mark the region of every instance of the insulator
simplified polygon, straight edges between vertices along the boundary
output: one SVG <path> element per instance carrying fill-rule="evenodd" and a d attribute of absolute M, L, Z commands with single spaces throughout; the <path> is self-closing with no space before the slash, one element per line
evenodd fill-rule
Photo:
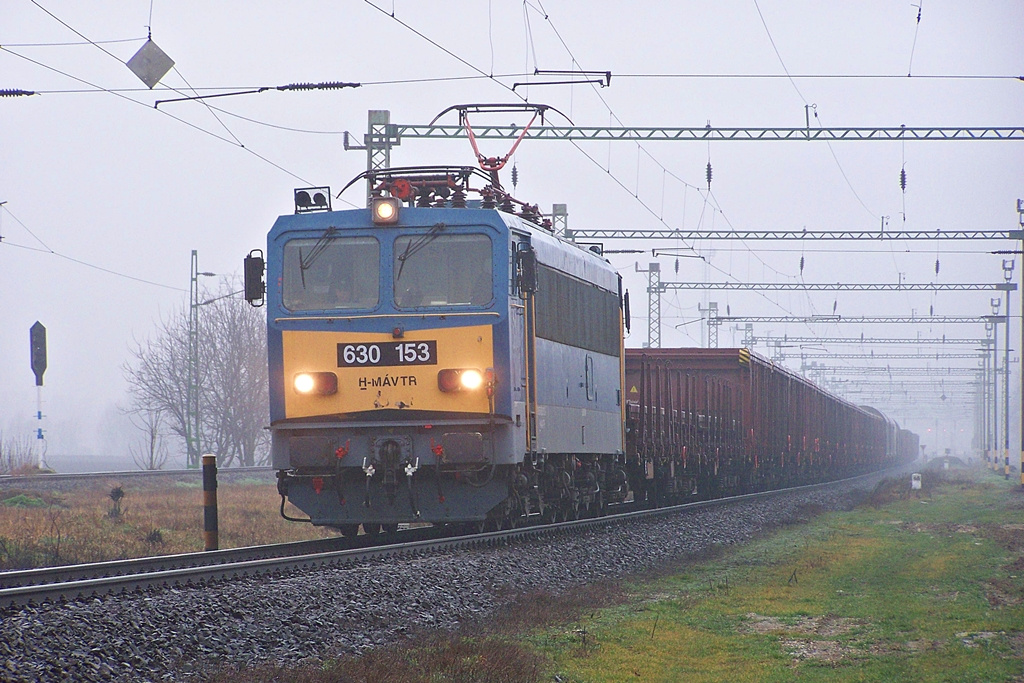
<path fill-rule="evenodd" d="M 514 190 L 517 186 L 518 182 L 518 172 L 517 165 L 514 164 L 512 169 L 511 176 L 511 180 Z"/>
<path fill-rule="evenodd" d="M 936 275 L 939 274 L 940 268 L 940 262 L 938 258 L 937 257 L 935 264 L 935 271 Z"/>
<path fill-rule="evenodd" d="M 805 263 L 805 257 L 802 255 L 800 259 L 799 267 L 801 275 L 803 274 Z"/>
<path fill-rule="evenodd" d="M 294 83 L 276 87 L 276 90 L 282 91 L 297 90 L 324 90 L 361 87 L 359 83 L 339 82 L 323 82 L 319 83 Z"/>
<path fill-rule="evenodd" d="M 901 169 L 900 176 L 900 186 L 902 191 L 905 192 L 907 183 L 906 178 L 906 173 L 905 168 Z"/>
<path fill-rule="evenodd" d="M 680 265 L 679 259 L 678 256 L 675 260 L 674 267 L 675 274 L 677 274 L 678 276 Z"/>
<path fill-rule="evenodd" d="M 19 89 L 0 89 L 0 97 L 9 97 L 30 96 L 35 94 L 35 91 L 30 91 Z"/>
<path fill-rule="evenodd" d="M 706 177 L 708 188 L 709 190 L 711 185 L 712 177 L 712 166 L 709 160 L 706 169 Z"/>
<path fill-rule="evenodd" d="M 934 316 L 934 305 L 930 305 L 930 316 Z"/>

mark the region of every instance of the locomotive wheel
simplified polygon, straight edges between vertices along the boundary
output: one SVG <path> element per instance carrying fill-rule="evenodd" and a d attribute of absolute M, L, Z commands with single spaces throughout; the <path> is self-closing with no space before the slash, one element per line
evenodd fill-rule
<path fill-rule="evenodd" d="M 357 538 L 359 531 L 359 524 L 347 524 L 337 527 L 343 537 L 350 539 Z"/>
<path fill-rule="evenodd" d="M 381 529 L 381 525 L 378 523 L 363 523 L 363 529 L 365 534 L 369 536 L 375 536 L 379 533 Z"/>

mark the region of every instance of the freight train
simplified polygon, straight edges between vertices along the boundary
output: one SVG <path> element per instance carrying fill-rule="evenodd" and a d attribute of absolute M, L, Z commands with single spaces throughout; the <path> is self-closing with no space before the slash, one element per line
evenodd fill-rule
<path fill-rule="evenodd" d="M 529 520 L 555 521 L 600 514 L 628 501 L 652 505 L 831 479 L 885 467 L 904 457 L 897 427 L 881 415 L 844 402 L 745 350 L 659 349 L 625 350 L 623 340 L 630 309 L 620 276 L 596 249 L 584 248 L 555 234 L 536 207 L 518 201 L 502 190 L 495 177 L 469 167 L 418 167 L 366 172 L 369 208 L 333 212 L 327 187 L 295 190 L 295 214 L 279 217 L 268 236 L 266 254 L 254 249 L 246 260 L 246 299 L 267 307 L 271 450 L 284 517 L 335 527 L 348 536 L 394 530 L 403 521 L 502 529 Z M 287 515 L 288 501 L 307 517 Z"/>
<path fill-rule="evenodd" d="M 696 496 L 708 497 L 772 489 L 855 476 L 916 458 L 919 437 L 873 408 L 856 406 L 826 392 L 805 379 L 745 349 L 658 348 L 626 351 L 627 451 L 631 473 L 644 473 L 631 479 L 635 498 L 660 504 L 684 502 Z"/>

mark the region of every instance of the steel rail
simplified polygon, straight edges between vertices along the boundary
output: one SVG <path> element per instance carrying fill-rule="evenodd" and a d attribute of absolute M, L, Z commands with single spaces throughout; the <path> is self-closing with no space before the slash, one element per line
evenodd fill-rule
<path fill-rule="evenodd" d="M 344 546 L 347 539 L 332 538 L 201 552 L 176 554 L 51 567 L 46 567 L 0 572 L 0 589 L 80 581 L 118 576 L 258 559 L 272 557 L 281 557 L 336 550 Z"/>
<path fill-rule="evenodd" d="M 868 473 L 845 479 L 658 508 L 633 511 L 607 516 L 472 535 L 411 541 L 378 546 L 319 552 L 291 556 L 228 561 L 210 565 L 157 569 L 113 576 L 59 580 L 51 583 L 0 588 L 0 609 L 61 600 L 76 600 L 153 588 L 200 585 L 215 581 L 284 572 L 290 572 L 329 567 L 343 567 L 366 562 L 371 560 L 413 556 L 446 550 L 488 547 L 552 535 L 577 533 L 581 530 L 611 525 L 642 518 L 653 518 L 693 510 L 704 509 L 832 486 L 876 476 L 883 476 L 887 470 Z"/>

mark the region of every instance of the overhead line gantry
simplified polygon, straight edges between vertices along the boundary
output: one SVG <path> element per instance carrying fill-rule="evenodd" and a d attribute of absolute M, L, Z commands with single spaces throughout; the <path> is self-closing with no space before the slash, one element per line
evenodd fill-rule
<path fill-rule="evenodd" d="M 810 316 L 720 316 L 713 318 L 716 324 L 729 323 L 754 323 L 765 324 L 786 323 L 809 324 L 827 324 L 831 323 L 842 324 L 897 324 L 901 323 L 912 324 L 983 324 L 988 322 L 988 316 L 851 316 L 829 315 L 814 315 Z"/>
<path fill-rule="evenodd" d="M 1023 230 L 887 230 L 749 230 L 715 229 L 705 230 L 669 229 L 585 229 L 579 230 L 566 228 L 565 238 L 579 240 L 610 239 L 681 240 L 685 241 L 704 240 L 799 241 L 895 241 L 918 240 L 1021 240 L 1024 235 Z"/>
<path fill-rule="evenodd" d="M 842 353 L 841 358 L 848 360 L 909 360 L 926 361 L 949 360 L 978 360 L 984 358 L 985 350 L 979 348 L 976 353 L 920 353 L 916 354 L 908 353 L 862 353 L 856 354 Z M 800 359 L 813 360 L 835 359 L 840 354 L 818 353 L 810 354 L 801 352 Z"/>
<path fill-rule="evenodd" d="M 866 337 L 831 337 L 755 336 L 750 339 L 755 343 L 764 343 L 770 346 L 778 346 L 784 344 L 807 344 L 811 345 L 832 344 L 905 344 L 928 345 L 972 345 L 985 346 L 992 343 L 991 339 L 954 338 L 944 337 L 934 338 L 908 337 L 890 338 Z"/>
<path fill-rule="evenodd" d="M 596 141 L 626 141 L 641 142 L 664 141 L 897 141 L 923 140 L 940 141 L 1024 140 L 1024 127 L 777 127 L 763 128 L 751 127 L 723 128 L 707 126 L 701 127 L 618 127 L 596 126 L 533 126 L 524 132 L 523 127 L 515 125 L 492 125 L 474 124 L 472 131 L 476 139 L 510 139 Z M 451 139 L 468 137 L 465 125 L 440 125 L 431 123 L 426 125 L 408 124 L 388 124 L 382 132 L 397 146 L 403 138 L 424 139 Z"/>
<path fill-rule="evenodd" d="M 980 368 L 947 368 L 897 367 L 870 367 L 860 366 L 854 367 L 812 365 L 801 367 L 801 371 L 806 371 L 818 373 L 830 373 L 836 376 L 859 375 L 873 376 L 877 375 L 892 376 L 929 377 L 938 380 L 954 376 L 967 376 L 975 378 L 982 372 Z"/>
<path fill-rule="evenodd" d="M 1017 285 L 1011 282 L 987 283 L 818 283 L 792 282 L 768 283 L 726 282 L 709 283 L 695 282 L 672 282 L 660 281 L 656 286 L 655 292 L 659 293 L 669 290 L 754 290 L 777 291 L 927 291 L 931 292 L 944 291 L 1016 291 Z"/>

